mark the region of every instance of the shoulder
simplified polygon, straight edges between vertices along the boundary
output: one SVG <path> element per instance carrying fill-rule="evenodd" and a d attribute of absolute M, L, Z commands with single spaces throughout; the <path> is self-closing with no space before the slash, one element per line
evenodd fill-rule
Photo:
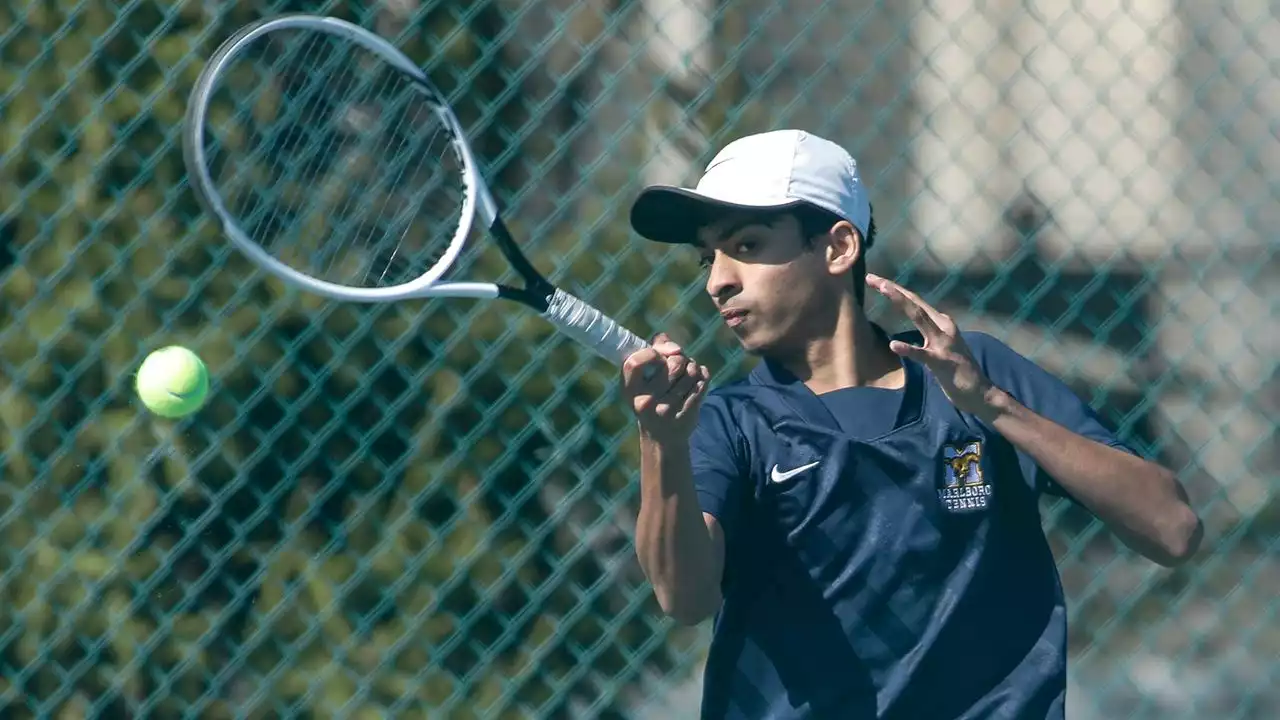
<path fill-rule="evenodd" d="M 1056 380 L 1045 369 L 998 338 L 986 332 L 961 329 L 960 334 L 979 368 L 993 381 L 1007 389 L 1029 385 L 1036 386 Z M 893 335 L 893 339 L 916 344 L 923 342 L 923 335 L 915 329 Z"/>
<path fill-rule="evenodd" d="M 1067 386 L 1058 378 L 1033 360 L 1025 356 L 1001 340 L 989 334 L 975 331 L 962 331 L 962 335 L 980 369 L 995 384 L 1010 392 L 1024 402 L 1058 402 L 1065 398 L 1076 399 Z"/>
<path fill-rule="evenodd" d="M 754 387 L 745 379 L 739 379 L 716 386 L 709 390 L 701 403 L 700 414 L 700 423 L 712 419 L 731 419 L 741 414 L 745 410 L 745 406 L 749 404 L 754 393 Z"/>
<path fill-rule="evenodd" d="M 1044 372 L 1037 364 L 1014 349 L 1002 340 L 986 332 L 969 330 L 961 330 L 959 334 L 980 368 L 989 375 L 1014 376 L 1032 372 Z M 920 337 L 917 331 L 916 338 Z"/>
<path fill-rule="evenodd" d="M 745 379 L 740 379 L 716 387 L 709 391 L 703 400 L 699 412 L 698 426 L 700 431 L 716 431 L 726 434 L 739 428 L 743 419 L 751 414 L 751 407 L 756 388 Z"/>
<path fill-rule="evenodd" d="M 777 404 L 775 388 L 752 381 L 748 376 L 718 385 L 708 392 L 700 407 L 698 425 L 698 432 L 726 435 L 739 442 L 746 443 L 748 437 L 758 436 L 760 428 L 771 426 L 775 413 L 773 409 Z"/>
<path fill-rule="evenodd" d="M 1069 413 L 1092 412 L 1084 407 L 1082 399 L 1067 383 L 1031 359 L 1023 355 L 999 339 L 988 334 L 979 332 L 961 332 L 980 368 L 994 384 L 1009 392 L 1020 401 L 1042 414 L 1049 414 L 1064 423 Z"/>
<path fill-rule="evenodd" d="M 691 439 L 691 448 L 694 453 L 695 465 L 707 463 L 707 458 L 717 458 L 717 462 L 742 467 L 750 451 L 744 425 L 748 424 L 752 415 L 752 410 L 749 406 L 753 387 L 745 380 L 739 380 L 716 387 L 709 392 L 700 405 L 698 420 Z"/>
<path fill-rule="evenodd" d="M 716 404 L 727 408 L 733 406 L 750 402 L 758 390 L 758 386 L 750 382 L 749 378 L 743 377 L 715 387 L 707 393 L 706 402 Z"/>
<path fill-rule="evenodd" d="M 1001 340 L 986 332 L 969 330 L 961 330 L 960 335 L 969 348 L 977 361 L 981 364 L 988 362 L 998 363 L 1016 360 L 1023 362 L 1030 362 Z M 917 329 L 912 329 L 890 335 L 891 339 L 918 345 L 923 342 L 923 335 Z"/>
<path fill-rule="evenodd" d="M 993 363 L 998 364 L 1012 361 L 1031 362 L 1001 340 L 990 334 L 979 331 L 963 330 L 960 334 L 976 359 L 981 364 Z"/>
<path fill-rule="evenodd" d="M 1033 360 L 1025 356 L 1001 340 L 987 333 L 974 331 L 962 331 L 961 335 L 970 349 L 975 360 L 983 372 L 998 384 L 1037 389 L 1042 392 L 1058 390 L 1060 380 Z"/>
<path fill-rule="evenodd" d="M 982 331 L 966 330 L 961 330 L 960 335 L 976 353 L 988 351 L 1005 351 L 1012 352 L 1011 348 L 1002 341 L 991 334 Z M 899 340 L 912 343 L 920 343 L 924 338 L 919 330 L 913 328 L 892 334 L 891 339 Z"/>

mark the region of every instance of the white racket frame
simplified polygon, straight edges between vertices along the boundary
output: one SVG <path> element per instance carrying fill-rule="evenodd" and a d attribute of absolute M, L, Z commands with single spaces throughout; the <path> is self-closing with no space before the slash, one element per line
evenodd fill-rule
<path fill-rule="evenodd" d="M 393 45 L 369 30 L 338 18 L 310 15 L 283 15 L 246 26 L 219 47 L 192 90 L 184 132 L 188 172 L 194 174 L 198 191 L 232 243 L 265 271 L 298 288 L 336 300 L 375 303 L 429 297 L 499 299 L 505 295 L 497 283 L 444 281 L 440 278 L 451 268 L 466 244 L 477 213 L 490 232 L 501 225 L 496 202 L 477 167 L 464 130 L 443 96 L 435 89 L 421 69 Z M 326 33 L 352 41 L 416 80 L 417 87 L 427 97 L 453 136 L 451 143 L 463 162 L 464 202 L 458 226 L 442 258 L 428 271 L 411 282 L 383 288 L 360 288 L 324 281 L 297 270 L 271 255 L 242 230 L 215 190 L 204 147 L 209 98 L 226 67 L 252 43 L 265 34 L 286 29 L 302 29 Z M 594 307 L 539 276 L 539 292 L 544 288 L 546 307 L 540 314 L 560 330 L 613 364 L 620 365 L 634 352 L 649 347 L 648 343 Z M 647 380 L 655 375 L 658 366 L 648 365 L 643 373 Z M 530 289 L 515 291 L 528 294 Z"/>
<path fill-rule="evenodd" d="M 324 281 L 297 270 L 270 254 L 242 230 L 217 193 L 208 191 L 204 194 L 224 233 L 235 246 L 266 271 L 289 283 L 306 290 L 338 300 L 372 303 L 427 297 L 460 297 L 494 299 L 500 297 L 497 284 L 477 281 L 457 282 L 440 280 L 459 256 L 467 242 L 477 211 L 486 228 L 497 218 L 497 206 L 475 163 L 474 156 L 459 121 L 442 97 L 433 96 L 432 85 L 420 68 L 392 44 L 368 30 L 338 18 L 318 16 L 282 16 L 264 21 L 233 37 L 219 49 L 202 74 L 192 94 L 187 123 L 196 140 L 190 148 L 194 161 L 189 169 L 206 189 L 215 187 L 208 165 L 204 142 L 209 100 L 225 68 L 261 36 L 281 30 L 304 29 L 342 37 L 359 45 L 419 81 L 418 85 L 452 135 L 451 144 L 460 156 L 463 166 L 464 200 L 458 226 L 446 250 L 438 261 L 424 274 L 410 282 L 382 288 L 361 288 Z"/>

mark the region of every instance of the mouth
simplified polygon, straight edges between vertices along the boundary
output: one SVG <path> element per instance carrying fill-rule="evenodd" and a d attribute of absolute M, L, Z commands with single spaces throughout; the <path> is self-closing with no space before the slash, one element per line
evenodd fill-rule
<path fill-rule="evenodd" d="M 744 310 L 735 310 L 721 311 L 722 317 L 726 325 L 731 328 L 736 327 L 745 321 L 748 312 Z"/>

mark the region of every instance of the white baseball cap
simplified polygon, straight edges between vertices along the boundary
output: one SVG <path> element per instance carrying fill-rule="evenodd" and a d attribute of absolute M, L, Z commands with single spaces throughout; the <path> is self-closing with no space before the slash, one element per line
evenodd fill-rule
<path fill-rule="evenodd" d="M 804 131 L 788 129 L 750 135 L 731 142 L 710 161 L 695 189 L 667 186 L 651 186 L 641 192 L 631 209 L 630 222 L 638 234 L 651 240 L 669 243 L 694 243 L 698 228 L 726 210 L 762 210 L 787 208 L 807 203 L 829 211 L 851 223 L 866 237 L 871 215 L 870 204 L 855 161 L 848 152 L 837 144 Z"/>

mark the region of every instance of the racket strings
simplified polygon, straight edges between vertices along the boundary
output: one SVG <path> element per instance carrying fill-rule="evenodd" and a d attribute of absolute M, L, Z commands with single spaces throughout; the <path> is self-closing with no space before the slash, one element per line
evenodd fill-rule
<path fill-rule="evenodd" d="M 204 142 L 217 192 L 243 232 L 270 254 L 303 273 L 330 282 L 359 287 L 385 287 L 407 283 L 425 274 L 441 260 L 461 225 L 466 188 L 465 164 L 456 150 L 452 134 L 428 95 L 409 77 L 393 69 L 377 55 L 341 38 L 315 31 L 290 29 L 267 33 L 229 62 L 214 90 Z"/>
<path fill-rule="evenodd" d="M 435 120 L 427 104 L 417 99 L 416 94 L 405 94 L 406 102 L 414 106 L 411 111 L 389 113 L 391 117 L 397 118 L 396 125 L 389 133 L 397 144 L 389 156 L 400 160 L 387 173 L 374 178 L 376 192 L 384 197 L 376 215 L 367 226 L 364 246 L 371 251 L 378 240 L 377 231 L 380 227 L 402 228 L 399 237 L 386 255 L 378 282 L 384 283 L 404 260 L 401 250 L 410 238 L 413 216 L 418 209 L 414 201 L 400 196 L 398 187 L 417 187 L 412 180 L 422 175 L 427 158 L 439 157 L 440 153 L 434 146 L 442 139 L 446 150 L 449 138 L 442 128 L 438 128 L 428 136 L 425 148 L 414 147 L 415 134 L 412 129 L 427 127 Z M 428 179 L 428 185 L 419 189 L 425 199 L 437 196 L 441 175 L 433 174 Z"/>
<path fill-rule="evenodd" d="M 339 93 L 346 92 L 355 78 L 339 72 L 341 59 L 324 51 L 324 43 L 312 42 L 302 51 L 300 65 L 305 68 L 315 68 L 314 72 L 282 75 L 282 82 L 295 84 L 286 92 L 291 96 L 301 97 L 302 101 L 296 104 L 287 103 L 284 109 L 289 119 L 288 131 L 300 140 L 298 147 L 274 154 L 270 177 L 283 176 L 284 188 L 297 195 L 289 203 L 294 206 L 301 205 L 301 216 L 306 218 L 319 211 L 324 194 L 311 192 L 314 188 L 305 187 L 313 178 L 327 175 L 335 155 L 333 145 L 338 136 L 331 135 L 325 139 L 325 147 L 311 147 L 313 141 L 309 119 L 322 113 L 329 91 L 325 84 L 334 84 L 332 79 L 336 74 Z M 295 160 L 299 155 L 303 158 L 301 162 Z"/>
<path fill-rule="evenodd" d="M 410 100 L 419 94 L 401 76 L 392 72 L 379 72 L 382 64 L 366 52 L 352 62 L 360 71 L 341 73 L 351 84 L 351 90 L 361 79 L 378 78 L 378 85 L 365 84 L 364 93 L 344 92 L 349 101 L 340 110 L 339 123 L 354 131 L 341 135 L 342 141 L 335 154 L 343 170 L 364 164 L 369 156 L 380 154 L 393 160 L 404 158 L 408 143 L 398 127 L 388 130 L 385 126 L 386 117 L 405 116 L 394 107 L 380 107 L 378 101 L 383 98 L 402 101 Z M 340 234 L 352 237 L 351 248 L 362 248 L 364 257 L 369 257 L 366 281 L 376 273 L 379 284 L 396 279 L 391 276 L 408 228 L 400 233 L 380 273 L 377 267 L 379 260 L 376 244 L 387 235 L 388 225 L 385 215 L 404 176 L 404 172 L 396 173 L 393 167 L 384 168 L 382 172 L 370 175 L 356 167 L 356 187 L 364 192 L 346 192 L 345 201 L 336 214 L 343 221 L 338 229 Z M 331 274 L 342 255 L 340 244 L 329 244 L 323 273 Z M 373 218 L 356 212 L 358 205 L 372 199 L 379 212 Z M 395 143 L 393 147 L 380 148 L 375 145 L 385 138 L 389 138 L 387 144 Z M 412 209 L 406 204 L 406 215 L 412 215 Z M 327 148 L 325 154 L 333 153 L 333 148 Z M 410 274 L 417 268 L 405 268 Z M 375 202 L 381 196 L 382 203 Z"/>
<path fill-rule="evenodd" d="M 267 72 L 267 87 L 282 86 L 278 91 L 285 95 L 303 97 L 301 103 L 282 103 L 281 111 L 285 118 L 269 144 L 283 151 L 271 153 L 271 163 L 266 175 L 274 180 L 276 191 L 287 194 L 283 203 L 275 204 L 265 195 L 249 194 L 259 212 L 265 213 L 266 228 L 280 228 L 287 225 L 295 216 L 301 218 L 305 228 L 319 209 L 321 194 L 311 193 L 302 186 L 312 178 L 326 175 L 332 155 L 332 136 L 328 141 L 328 146 L 319 151 L 309 147 L 312 140 L 307 124 L 309 118 L 321 112 L 326 95 L 325 88 L 326 79 L 338 70 L 338 59 L 324 52 L 322 43 L 312 43 L 302 51 L 300 65 L 316 68 L 316 72 L 299 75 L 285 72 L 277 76 Z M 305 153 L 306 160 L 298 162 L 294 159 L 297 152 Z M 269 230 L 263 234 L 269 236 L 275 235 Z"/>

